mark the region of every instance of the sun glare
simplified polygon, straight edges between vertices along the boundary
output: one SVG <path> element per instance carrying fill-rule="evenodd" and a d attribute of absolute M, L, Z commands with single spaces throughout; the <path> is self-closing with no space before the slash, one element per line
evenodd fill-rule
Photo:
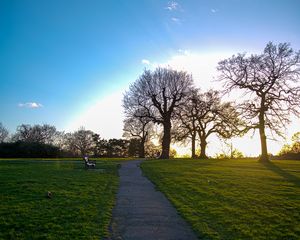
<path fill-rule="evenodd" d="M 101 138 L 107 138 L 105 139 L 114 138 L 121 138 L 123 129 L 123 121 L 124 117 L 123 114 L 122 101 L 123 91 L 118 91 L 106 96 L 98 101 L 93 105 L 84 111 L 78 114 L 74 120 L 66 127 L 67 131 L 72 131 L 76 130 L 80 127 L 83 126 L 87 129 L 95 132 L 100 134 Z"/>

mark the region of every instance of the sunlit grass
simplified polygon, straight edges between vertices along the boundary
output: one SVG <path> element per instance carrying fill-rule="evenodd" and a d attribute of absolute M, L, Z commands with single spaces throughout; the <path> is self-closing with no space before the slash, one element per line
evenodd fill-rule
<path fill-rule="evenodd" d="M 94 170 L 84 170 L 84 164 L 80 161 L 67 162 L 55 161 L 51 162 L 39 161 L 26 161 L 0 161 L 0 239 L 97 239 L 102 238 L 107 235 L 108 226 L 111 216 L 111 212 L 115 199 L 115 195 L 118 185 L 117 164 L 108 162 L 97 162 L 97 168 Z M 51 191 L 53 195 L 52 199 L 45 198 L 47 191 Z"/>
<path fill-rule="evenodd" d="M 182 215 L 192 226 L 201 239 L 300 239 L 300 161 L 274 161 L 268 164 L 263 164 L 254 160 L 179 160 L 156 160 L 144 162 L 141 166 L 144 172 L 171 201 Z"/>

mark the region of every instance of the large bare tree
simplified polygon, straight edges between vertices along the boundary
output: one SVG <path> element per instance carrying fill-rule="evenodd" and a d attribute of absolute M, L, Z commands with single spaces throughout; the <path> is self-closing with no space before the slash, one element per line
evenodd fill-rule
<path fill-rule="evenodd" d="M 286 124 L 290 122 L 290 114 L 299 115 L 300 93 L 299 81 L 300 73 L 300 52 L 295 52 L 288 43 L 281 43 L 277 45 L 269 42 L 266 46 L 262 54 L 252 55 L 248 57 L 244 54 L 239 54 L 230 58 L 219 62 L 218 69 L 220 73 L 220 79 L 224 84 L 225 92 L 229 93 L 235 89 L 242 90 L 244 95 L 247 99 L 241 106 L 244 115 L 244 119 L 248 122 L 248 129 L 259 129 L 261 147 L 261 155 L 260 160 L 264 161 L 268 161 L 267 139 L 266 134 L 266 128 L 270 129 L 271 131 L 280 136 L 282 135 L 281 130 Z"/>
<path fill-rule="evenodd" d="M 124 96 L 123 104 L 126 114 L 137 117 L 146 117 L 156 124 L 161 124 L 163 128 L 162 150 L 160 158 L 169 159 L 171 136 L 172 120 L 178 107 L 184 103 L 190 91 L 190 87 L 193 85 L 192 76 L 183 71 L 178 71 L 167 68 L 157 68 L 155 71 L 145 70 L 143 74 L 131 85 L 129 91 L 126 92 Z"/>

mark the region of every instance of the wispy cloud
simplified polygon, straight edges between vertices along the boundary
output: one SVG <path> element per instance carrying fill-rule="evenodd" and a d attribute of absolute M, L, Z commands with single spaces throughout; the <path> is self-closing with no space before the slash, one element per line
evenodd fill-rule
<path fill-rule="evenodd" d="M 170 12 L 168 17 L 168 21 L 170 21 L 179 25 L 181 25 L 183 21 L 182 18 L 180 18 L 177 16 L 183 12 L 183 9 L 180 4 L 176 1 L 169 1 L 166 7 L 164 8 L 166 9 Z M 167 22 L 166 24 L 169 29 L 169 25 Z"/>
<path fill-rule="evenodd" d="M 183 55 L 187 55 L 186 56 L 191 54 L 192 53 L 188 50 L 182 49 L 178 49 L 178 52 Z"/>
<path fill-rule="evenodd" d="M 169 1 L 171 2 L 168 2 L 167 6 L 168 7 L 164 8 L 170 11 L 175 11 L 179 9 L 180 5 L 179 6 L 178 2 L 174 1 Z"/>
<path fill-rule="evenodd" d="M 217 9 L 211 9 L 211 11 L 210 9 L 211 13 L 215 14 L 216 13 L 220 11 Z"/>
<path fill-rule="evenodd" d="M 176 17 L 172 17 L 171 19 L 174 23 L 181 24 L 182 23 L 181 19 L 180 19 Z"/>
<path fill-rule="evenodd" d="M 150 61 L 147 59 L 142 59 L 141 63 L 146 65 L 150 65 Z"/>
<path fill-rule="evenodd" d="M 20 103 L 19 102 L 18 107 L 23 108 L 28 108 L 35 109 L 43 107 L 43 105 L 39 103 L 33 102 L 28 102 L 26 103 Z"/>

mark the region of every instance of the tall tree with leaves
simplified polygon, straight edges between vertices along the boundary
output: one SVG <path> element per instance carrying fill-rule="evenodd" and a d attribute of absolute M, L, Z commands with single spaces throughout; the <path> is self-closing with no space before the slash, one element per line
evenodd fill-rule
<path fill-rule="evenodd" d="M 281 129 L 287 125 L 290 121 L 290 113 L 299 116 L 300 92 L 299 82 L 300 76 L 300 52 L 295 52 L 288 43 L 281 43 L 277 45 L 269 42 L 266 46 L 262 54 L 252 55 L 248 57 L 244 54 L 239 54 L 230 58 L 219 62 L 218 69 L 220 73 L 220 79 L 224 84 L 225 92 L 229 93 L 235 89 L 242 90 L 244 95 L 248 99 L 240 105 L 244 114 L 244 120 L 248 122 L 247 129 L 259 129 L 261 147 L 261 155 L 260 160 L 265 161 L 269 160 L 268 156 L 266 130 L 267 129 L 282 137 Z"/>
<path fill-rule="evenodd" d="M 145 70 L 143 74 L 131 85 L 129 91 L 126 92 L 124 96 L 123 104 L 126 114 L 137 117 L 145 117 L 150 119 L 154 123 L 162 125 L 163 127 L 162 152 L 160 158 L 168 159 L 170 150 L 171 136 L 172 120 L 178 107 L 182 105 L 186 100 L 190 91 L 190 88 L 193 82 L 192 80 L 192 76 L 182 71 L 178 71 L 167 68 L 157 68 L 155 71 Z"/>

